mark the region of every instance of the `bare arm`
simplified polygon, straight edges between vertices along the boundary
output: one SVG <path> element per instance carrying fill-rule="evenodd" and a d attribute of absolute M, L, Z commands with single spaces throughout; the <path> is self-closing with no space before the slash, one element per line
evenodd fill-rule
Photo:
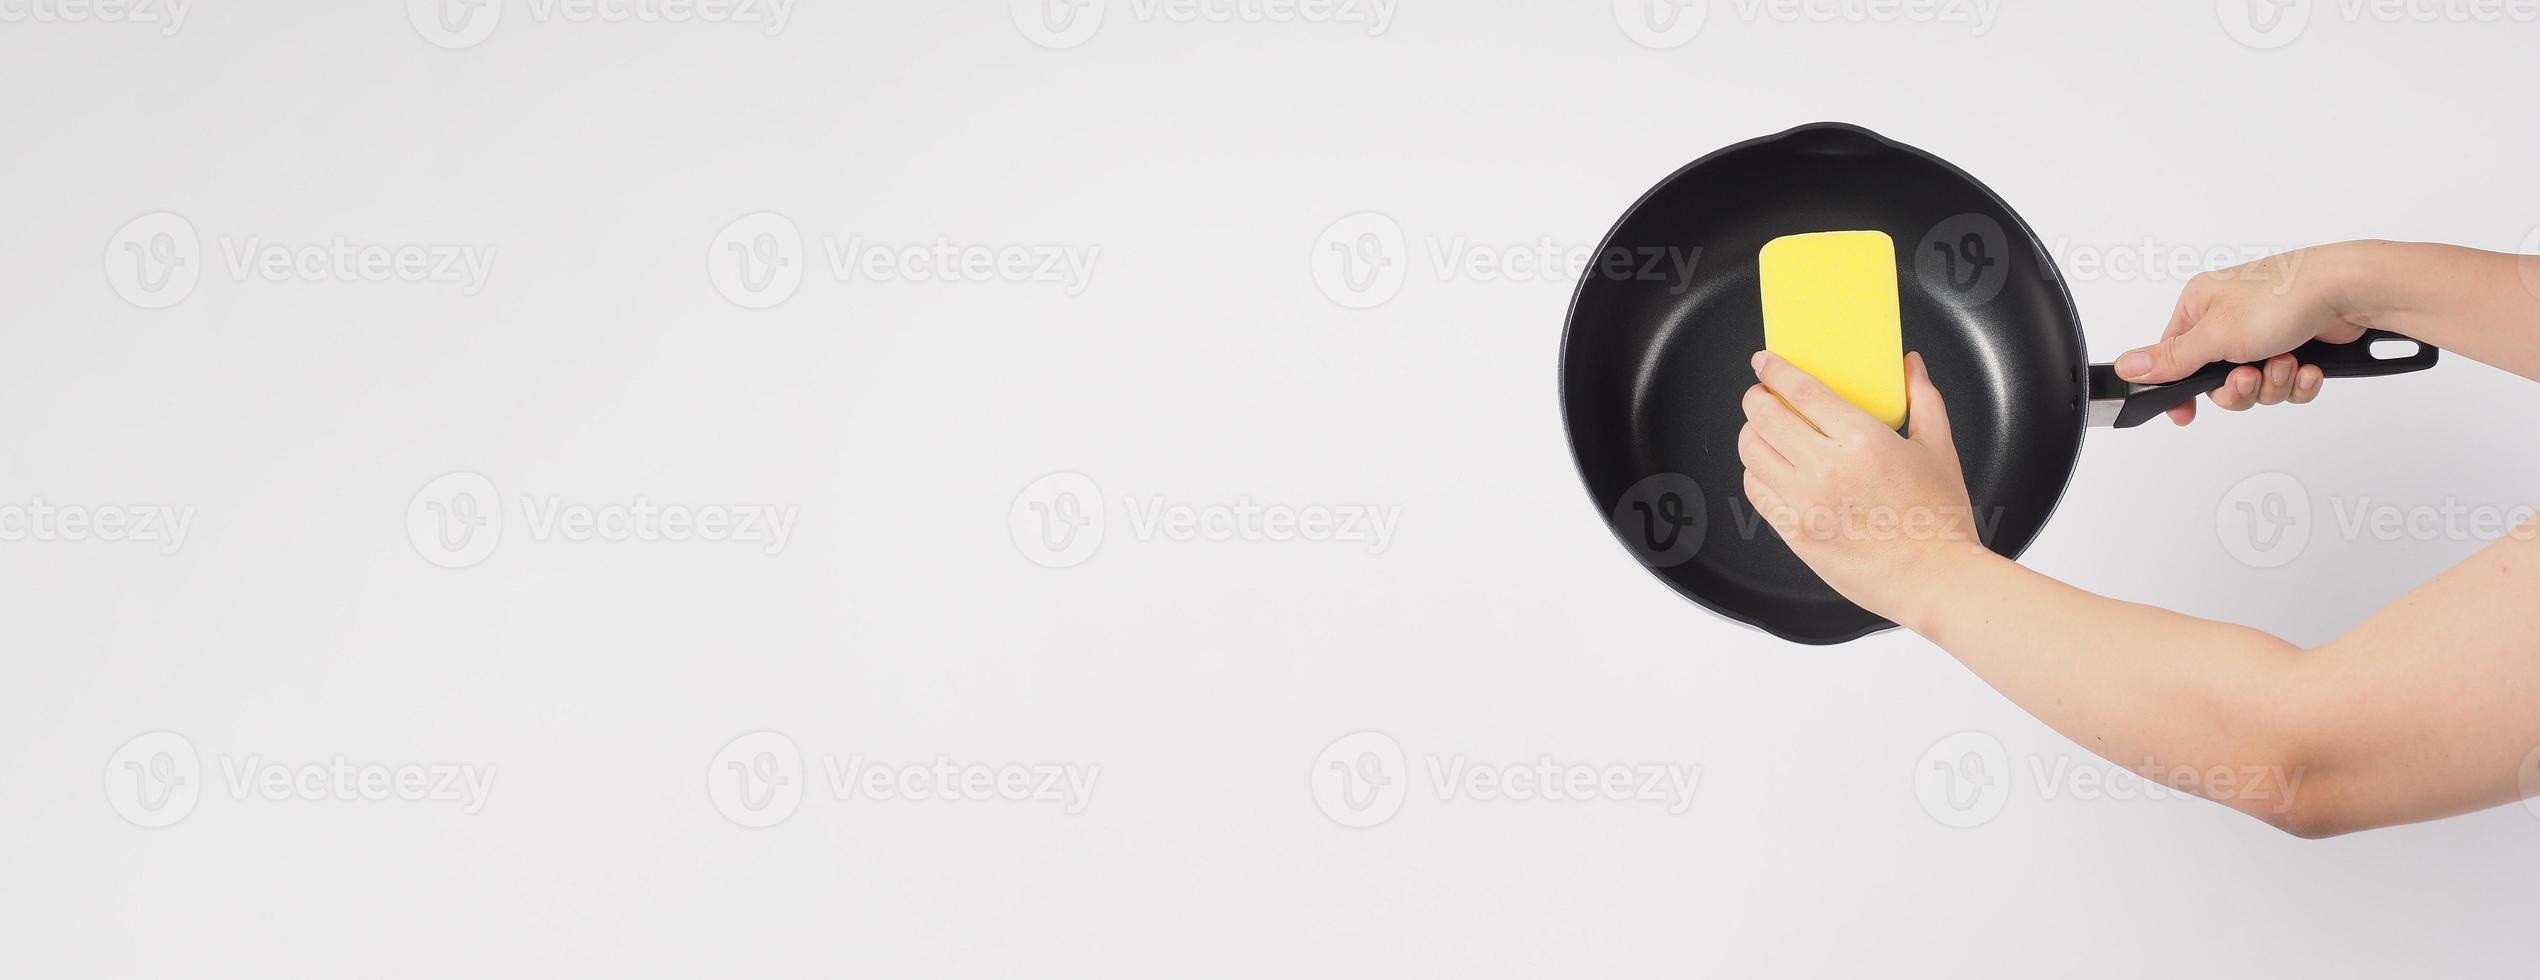
<path fill-rule="evenodd" d="M 1914 429 L 1905 439 L 1885 431 L 1783 361 L 1761 355 L 1757 372 L 1773 396 L 1749 397 L 1748 494 L 1808 564 L 1853 600 L 1926 636 L 2030 713 L 2110 761 L 2310 837 L 2458 814 L 2540 793 L 2540 772 L 2527 771 L 2540 738 L 2540 519 L 2533 520 L 2324 647 L 2306 651 L 2259 631 L 2111 599 L 2071 587 L 1982 550 L 1966 532 L 1897 538 L 1811 530 L 1803 515 L 1869 505 L 1941 513 L 1964 510 L 1967 499 L 1940 398 L 1915 358 L 1908 369 Z M 2441 246 L 2354 243 L 2288 255 L 2202 278 L 2189 287 L 2164 341 L 2119 364 L 2138 381 L 2177 378 L 2212 360 L 2260 360 L 2316 337 L 2351 339 L 2368 325 L 2397 330 L 2455 352 L 2540 379 L 2540 268 L 2527 283 L 2516 257 Z M 2225 409 L 2318 396 L 2317 372 L 2281 359 L 2216 396 Z"/>
<path fill-rule="evenodd" d="M 2336 309 L 2348 322 L 2395 331 L 2533 380 L 2540 380 L 2540 255 L 2512 255 L 2439 244 L 2362 241 L 2310 250 L 2328 253 L 2326 274 L 2334 279 Z"/>
<path fill-rule="evenodd" d="M 2535 521 L 2411 592 L 2328 646 L 2307 652 L 2263 632 L 2094 595 L 1988 553 L 1966 556 L 1907 623 L 2046 724 L 2112 762 L 2178 788 L 2198 793 L 2301 836 L 2321 836 L 2440 817 L 2514 801 L 2540 786 L 2540 778 L 2517 770 L 2540 744 L 2540 555 L 2540 521 Z"/>

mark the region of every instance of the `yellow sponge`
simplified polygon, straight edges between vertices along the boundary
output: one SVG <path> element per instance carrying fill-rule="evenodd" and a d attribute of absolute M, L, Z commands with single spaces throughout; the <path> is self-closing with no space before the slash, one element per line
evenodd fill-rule
<path fill-rule="evenodd" d="M 1833 391 L 1893 428 L 1903 426 L 1907 412 L 1895 252 L 1890 236 L 1878 231 L 1838 231 L 1784 236 L 1766 243 L 1758 257 L 1766 348 L 1827 384 Z"/>

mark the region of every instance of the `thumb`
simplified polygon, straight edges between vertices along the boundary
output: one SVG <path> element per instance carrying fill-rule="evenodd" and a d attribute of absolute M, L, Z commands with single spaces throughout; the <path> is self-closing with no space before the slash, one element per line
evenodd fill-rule
<path fill-rule="evenodd" d="M 2183 379 L 2219 357 L 2219 352 L 2213 349 L 2219 333 L 2191 326 L 2150 346 L 2129 351 L 2119 357 L 2114 366 L 2117 374 L 2126 380 L 2145 383 L 2164 383 Z"/>
<path fill-rule="evenodd" d="M 1918 351 L 1909 355 L 1907 361 L 1908 439 L 1954 454 L 1955 448 L 1942 395 L 1930 379 L 1926 360 Z"/>

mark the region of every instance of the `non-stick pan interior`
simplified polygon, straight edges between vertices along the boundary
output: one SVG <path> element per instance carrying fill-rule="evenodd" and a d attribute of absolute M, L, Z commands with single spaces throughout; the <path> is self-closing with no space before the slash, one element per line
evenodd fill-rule
<path fill-rule="evenodd" d="M 1633 553 L 1682 594 L 1709 608 L 1801 643 L 1837 643 L 1892 625 L 1841 598 L 1805 567 L 1745 500 L 1735 439 L 1743 422 L 1738 399 L 1754 381 L 1748 358 L 1764 344 L 1756 275 L 1758 250 L 1775 236 L 1830 230 L 1881 230 L 1897 243 L 1903 340 L 1924 355 L 1946 400 L 1978 519 L 1989 523 L 1988 547 L 2015 557 L 2037 533 L 2061 493 L 2079 450 L 2085 413 L 2086 354 L 2070 300 L 2028 227 L 1984 186 L 1937 158 L 1848 125 L 1820 124 L 1727 148 L 1681 170 L 1644 197 L 1612 231 L 1574 299 L 1563 352 L 1563 400 L 1572 449 L 1593 498 Z M 1691 255 L 1691 279 L 1663 272 Z"/>

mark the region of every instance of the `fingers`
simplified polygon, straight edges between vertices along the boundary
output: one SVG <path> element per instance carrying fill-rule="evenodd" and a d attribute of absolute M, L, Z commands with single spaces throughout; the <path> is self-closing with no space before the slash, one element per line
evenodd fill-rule
<path fill-rule="evenodd" d="M 2307 404 L 2316 399 L 2324 385 L 2324 370 L 2316 365 L 2301 365 L 2295 373 L 2295 380 L 2289 400 L 2294 404 Z"/>
<path fill-rule="evenodd" d="M 2261 364 L 2236 368 L 2210 396 L 2216 406 L 2231 411 L 2244 411 L 2257 405 L 2307 404 L 2316 399 L 2324 386 L 2324 372 L 2316 365 L 2300 364 L 2289 355 L 2280 355 Z M 2173 421 L 2183 425 L 2195 419 L 2194 407 L 2191 403 L 2169 410 Z"/>
<path fill-rule="evenodd" d="M 1790 461 L 1768 443 L 1752 422 L 1740 429 L 1737 446 L 1740 459 L 1750 477 L 1760 477 L 1771 482 L 1778 482 L 1793 472 L 1794 468 Z"/>
<path fill-rule="evenodd" d="M 2201 331 L 2191 326 L 2150 346 L 2130 351 L 2120 356 L 2114 366 L 2119 375 L 2128 380 L 2144 383 L 2164 383 L 2184 378 L 2217 358 L 2209 342 L 2208 331 Z M 2178 328 L 2174 320 L 2172 329 Z"/>
<path fill-rule="evenodd" d="M 2174 406 L 2166 411 L 2167 415 L 2175 425 L 2182 426 L 2192 423 L 2196 416 L 2196 402 L 2192 399 Z"/>
<path fill-rule="evenodd" d="M 2262 377 L 2257 394 L 2257 403 L 2261 405 L 2275 405 L 2284 403 L 2292 394 L 2296 370 L 2299 366 L 2289 354 L 2282 354 L 2268 359 L 2261 367 Z"/>
<path fill-rule="evenodd" d="M 1908 437 L 1914 441 L 1955 455 L 1955 447 L 1943 398 L 1929 376 L 1927 362 L 1918 351 L 1907 356 Z"/>
<path fill-rule="evenodd" d="M 1748 499 L 1760 516 L 1778 532 L 1787 536 L 1790 510 L 1780 496 L 1751 469 L 1743 478 L 1743 488 Z"/>
<path fill-rule="evenodd" d="M 2263 377 L 2261 368 L 2244 365 L 2233 370 L 2222 384 L 2209 395 L 2216 406 L 2234 412 L 2245 411 L 2256 404 Z"/>
<path fill-rule="evenodd" d="M 1741 408 L 1748 422 L 1747 428 L 1787 461 L 1813 458 L 1815 447 L 1826 438 L 1796 413 L 1770 390 L 1759 384 L 1748 388 L 1741 400 Z"/>
<path fill-rule="evenodd" d="M 1837 439 L 1860 437 L 1871 431 L 1893 432 L 1837 394 L 1815 378 L 1779 356 L 1767 351 L 1756 353 L 1753 363 L 1760 380 L 1818 431 Z"/>

